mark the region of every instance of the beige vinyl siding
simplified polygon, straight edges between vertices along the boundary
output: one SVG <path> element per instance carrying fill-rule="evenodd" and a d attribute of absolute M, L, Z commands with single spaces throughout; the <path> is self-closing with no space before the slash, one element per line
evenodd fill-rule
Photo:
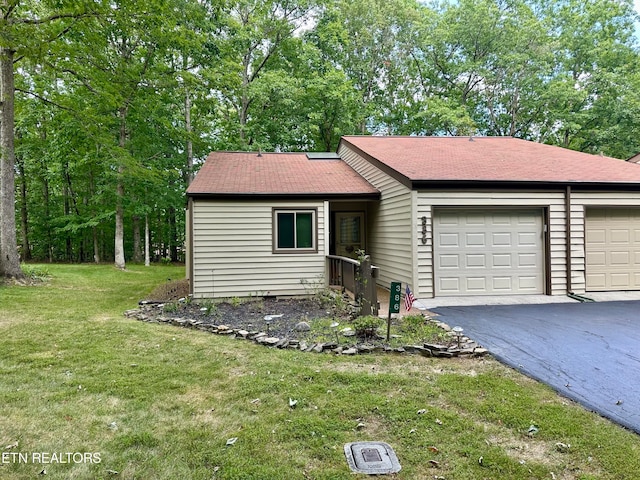
<path fill-rule="evenodd" d="M 208 298 L 247 297 L 253 295 L 303 295 L 309 293 L 301 283 L 302 279 L 315 282 L 324 281 L 326 245 L 325 234 L 326 202 L 316 201 L 276 202 L 244 201 L 220 201 L 198 200 L 193 202 L 193 264 L 193 292 L 195 298 Z M 273 253 L 273 208 L 317 209 L 317 253 Z"/>
<path fill-rule="evenodd" d="M 192 233 L 191 218 L 191 201 L 189 201 L 186 209 L 185 216 L 185 253 L 186 277 L 191 283 L 192 277 L 192 273 L 191 269 L 192 265 L 191 258 L 192 260 L 191 237 Z"/>
<path fill-rule="evenodd" d="M 372 263 L 380 269 L 377 283 L 388 289 L 391 281 L 399 281 L 412 284 L 414 290 L 414 239 L 412 233 L 415 222 L 412 219 L 412 191 L 358 155 L 347 147 L 343 145 L 339 152 L 343 160 L 381 192 L 381 198 L 379 202 L 372 202 L 367 219 L 367 253 L 372 257 Z"/>
<path fill-rule="evenodd" d="M 416 236 L 419 240 L 417 246 L 417 259 L 419 267 L 419 294 L 425 298 L 434 297 L 433 242 L 433 209 L 439 207 L 465 207 L 476 208 L 484 206 L 488 209 L 496 208 L 523 207 L 548 208 L 550 220 L 550 247 L 551 271 L 549 272 L 551 281 L 551 294 L 557 295 L 566 293 L 566 269 L 565 262 L 566 252 L 564 236 L 565 232 L 564 211 L 564 191 L 478 191 L 461 190 L 457 191 L 419 191 L 417 198 L 417 225 Z M 426 236 L 427 244 L 422 244 L 422 217 L 425 217 L 427 232 Z"/>
<path fill-rule="evenodd" d="M 577 293 L 586 293 L 586 256 L 585 233 L 585 213 L 587 216 L 589 207 L 623 207 L 640 208 L 640 193 L 636 192 L 619 192 L 573 191 L 572 196 L 571 220 L 572 238 L 572 258 L 573 278 L 581 280 L 579 284 L 573 285 L 573 290 Z"/>

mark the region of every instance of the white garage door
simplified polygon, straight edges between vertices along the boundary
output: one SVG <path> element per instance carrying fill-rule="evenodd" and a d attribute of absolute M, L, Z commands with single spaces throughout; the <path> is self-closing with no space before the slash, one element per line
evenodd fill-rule
<path fill-rule="evenodd" d="M 434 246 L 435 296 L 468 295 L 542 294 L 544 290 L 544 243 L 542 211 L 538 209 L 476 210 L 441 209 L 434 212 Z"/>
<path fill-rule="evenodd" d="M 586 287 L 588 291 L 629 290 L 640 290 L 640 208 L 588 208 L 586 212 L 585 232 L 586 236 Z"/>

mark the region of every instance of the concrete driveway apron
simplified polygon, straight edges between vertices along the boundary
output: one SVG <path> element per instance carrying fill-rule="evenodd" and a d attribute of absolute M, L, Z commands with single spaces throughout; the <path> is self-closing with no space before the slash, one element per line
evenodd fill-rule
<path fill-rule="evenodd" d="M 640 434 L 640 301 L 617 301 L 611 302 L 526 305 L 465 306 L 438 307 L 430 310 L 440 315 L 440 319 L 452 327 L 462 326 L 465 334 L 485 347 L 499 360 L 533 378 L 549 385 L 561 394 L 606 417 Z"/>

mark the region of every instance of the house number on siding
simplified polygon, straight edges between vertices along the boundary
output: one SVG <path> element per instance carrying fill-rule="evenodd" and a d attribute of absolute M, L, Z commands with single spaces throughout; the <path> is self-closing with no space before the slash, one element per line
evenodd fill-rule
<path fill-rule="evenodd" d="M 427 244 L 427 219 L 426 215 L 421 217 L 422 227 L 422 236 L 421 240 L 423 244 Z"/>

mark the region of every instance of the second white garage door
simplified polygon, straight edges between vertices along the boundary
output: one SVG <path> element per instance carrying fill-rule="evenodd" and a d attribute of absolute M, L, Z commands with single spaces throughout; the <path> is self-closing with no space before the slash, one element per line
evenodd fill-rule
<path fill-rule="evenodd" d="M 542 214 L 541 209 L 505 209 L 487 210 L 442 208 L 434 211 L 434 258 L 435 296 L 470 295 L 541 294 L 544 290 L 544 240 Z"/>
<path fill-rule="evenodd" d="M 629 290 L 640 290 L 640 208 L 588 208 L 586 212 L 585 232 L 586 236 L 586 285 L 587 291 Z"/>

